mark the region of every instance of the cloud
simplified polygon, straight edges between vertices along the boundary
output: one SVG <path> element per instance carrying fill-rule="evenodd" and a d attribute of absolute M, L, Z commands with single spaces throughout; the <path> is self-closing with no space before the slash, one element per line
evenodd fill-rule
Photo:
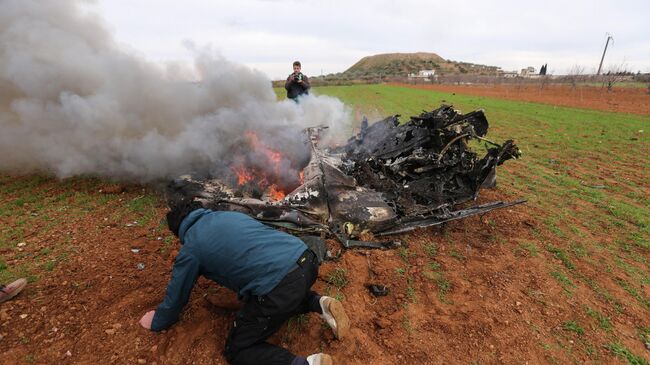
<path fill-rule="evenodd" d="M 633 67 L 643 69 L 650 67 L 650 50 L 637 47 L 648 34 L 646 14 L 650 13 L 650 2 L 637 0 L 609 2 L 547 0 L 543 2 L 527 3 L 512 0 L 479 2 L 464 0 L 448 3 L 410 0 L 404 1 L 256 1 L 218 2 L 201 0 L 175 1 L 174 0 L 128 2 L 128 12 L 123 1 L 100 1 L 100 11 L 117 31 L 117 38 L 136 47 L 155 60 L 183 59 L 188 57 L 179 45 L 183 39 L 191 39 L 200 44 L 211 44 L 229 58 L 247 64 L 253 64 L 272 78 L 282 78 L 290 68 L 290 63 L 295 57 L 303 60 L 315 70 L 326 69 L 325 73 L 342 71 L 364 56 L 381 53 L 426 51 L 439 53 L 444 58 L 501 66 L 507 69 L 518 69 L 526 66 L 547 63 L 559 72 L 568 69 L 574 60 L 598 59 L 604 44 L 606 31 L 614 34 L 616 42 L 609 52 L 612 62 L 620 62 L 624 58 Z M 328 69 L 327 65 L 340 65 L 338 69 Z M 507 62 L 497 55 L 508 55 Z M 523 54 L 540 56 L 519 58 Z M 280 65 L 282 59 L 288 66 Z"/>

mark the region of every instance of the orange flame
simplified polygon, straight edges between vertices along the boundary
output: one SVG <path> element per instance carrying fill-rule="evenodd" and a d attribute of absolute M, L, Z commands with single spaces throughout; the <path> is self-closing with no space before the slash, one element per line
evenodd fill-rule
<path fill-rule="evenodd" d="M 276 201 L 282 200 L 286 195 L 284 191 L 278 189 L 276 185 L 272 184 L 269 188 L 267 194 L 270 198 Z"/>
<path fill-rule="evenodd" d="M 253 174 L 249 171 L 243 167 L 239 166 L 232 168 L 234 172 L 237 176 L 238 181 L 238 185 L 240 186 L 245 184 L 253 179 Z"/>
<path fill-rule="evenodd" d="M 267 168 L 245 166 L 246 164 L 238 164 L 231 168 L 237 179 L 237 183 L 240 187 L 252 181 L 258 187 L 265 192 L 267 197 L 273 200 L 280 200 L 284 198 L 286 194 L 276 183 L 278 178 L 282 172 L 282 165 L 283 157 L 280 152 L 269 147 L 260 141 L 256 133 L 252 131 L 248 131 L 245 135 L 251 148 L 266 157 L 266 164 Z M 272 171 L 272 174 L 268 174 L 263 170 Z"/>

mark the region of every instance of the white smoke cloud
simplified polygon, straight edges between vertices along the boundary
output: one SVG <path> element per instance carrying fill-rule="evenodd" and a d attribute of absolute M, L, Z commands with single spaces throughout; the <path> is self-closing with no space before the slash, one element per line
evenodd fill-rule
<path fill-rule="evenodd" d="M 327 125 L 334 130 L 348 130 L 350 114 L 338 99 L 321 96 L 309 96 L 299 104 L 289 101 L 278 102 L 269 79 L 261 73 L 228 61 L 207 51 L 197 51 L 194 66 L 188 69 L 177 65 L 166 67 L 153 64 L 121 49 L 115 42 L 100 18 L 86 11 L 77 0 L 40 1 L 24 0 L 0 0 L 0 162 L 0 171 L 42 171 L 64 177 L 81 174 L 88 174 L 143 181 L 171 177 L 188 172 L 215 172 L 232 161 L 237 153 L 244 153 L 241 146 L 246 143 L 246 131 L 254 130 L 265 145 L 282 151 L 292 158 L 307 151 L 299 131 L 307 126 Z M 186 82 L 188 73 L 197 78 L 199 82 Z"/>

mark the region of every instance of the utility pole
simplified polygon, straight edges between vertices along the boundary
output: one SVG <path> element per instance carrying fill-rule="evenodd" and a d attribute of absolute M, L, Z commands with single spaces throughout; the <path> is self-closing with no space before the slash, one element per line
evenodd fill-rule
<path fill-rule="evenodd" d="M 600 75 L 604 59 L 610 39 L 613 41 L 613 37 L 612 35 L 608 33 L 606 42 L 602 57 L 601 59 L 597 73 L 597 75 Z"/>

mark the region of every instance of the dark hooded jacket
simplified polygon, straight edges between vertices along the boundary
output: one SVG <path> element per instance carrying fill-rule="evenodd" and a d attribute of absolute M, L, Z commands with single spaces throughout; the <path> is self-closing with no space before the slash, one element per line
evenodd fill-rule
<path fill-rule="evenodd" d="M 159 331 L 167 328 L 176 322 L 182 309 L 186 304 L 196 280 L 201 275 L 238 293 L 240 299 L 246 300 L 252 296 L 261 296 L 267 294 L 284 278 L 307 248 L 305 244 L 298 238 L 265 225 L 243 213 L 198 209 L 193 211 L 183 219 L 179 231 L 179 238 L 183 244 L 176 258 L 164 301 L 157 307 L 151 326 L 152 330 Z"/>

